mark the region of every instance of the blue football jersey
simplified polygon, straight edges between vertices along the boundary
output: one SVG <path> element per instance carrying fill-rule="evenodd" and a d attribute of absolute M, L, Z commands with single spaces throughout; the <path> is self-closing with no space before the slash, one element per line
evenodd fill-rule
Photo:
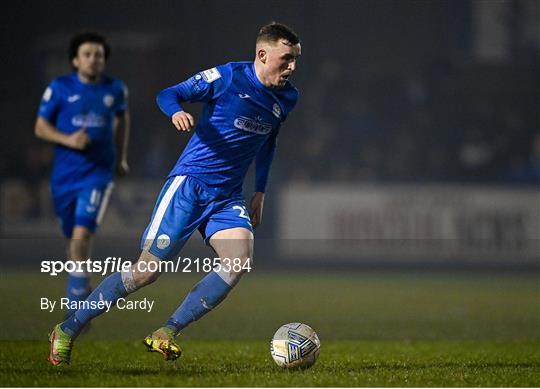
<path fill-rule="evenodd" d="M 205 103 L 194 134 L 172 170 L 169 176 L 188 175 L 197 178 L 211 191 L 228 195 L 242 191 L 242 184 L 251 162 L 256 158 L 256 191 L 264 192 L 280 126 L 294 107 L 298 98 L 298 91 L 289 81 L 283 88 L 267 88 L 257 78 L 253 62 L 232 62 L 196 74 L 187 80 L 177 85 L 166 89 L 159 94 L 157 100 L 162 111 L 170 117 L 175 113 L 182 110 L 181 103 L 185 101 Z"/>
<path fill-rule="evenodd" d="M 55 145 L 55 154 L 51 185 L 54 192 L 61 192 L 96 185 L 102 185 L 112 180 L 116 154 L 113 132 L 113 121 L 115 116 L 120 114 L 127 110 L 127 89 L 121 81 L 103 76 L 100 82 L 96 84 L 86 84 L 80 81 L 77 72 L 57 78 L 52 81 L 44 92 L 39 109 L 38 116 L 44 118 L 62 132 L 66 134 L 70 134 L 84 127 L 92 143 L 84 150 L 76 150 L 60 145 Z"/>

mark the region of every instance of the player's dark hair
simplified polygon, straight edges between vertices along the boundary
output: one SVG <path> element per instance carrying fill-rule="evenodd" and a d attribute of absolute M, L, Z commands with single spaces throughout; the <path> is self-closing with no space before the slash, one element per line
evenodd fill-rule
<path fill-rule="evenodd" d="M 274 21 L 262 27 L 259 31 L 256 42 L 264 41 L 275 42 L 279 41 L 280 39 L 284 39 L 292 45 L 299 44 L 300 40 L 297 34 L 289 27 L 283 24 Z"/>
<path fill-rule="evenodd" d="M 104 49 L 105 61 L 109 58 L 111 50 L 109 45 L 106 39 L 103 35 L 93 32 L 83 32 L 74 36 L 71 41 L 69 47 L 69 59 L 70 63 L 78 54 L 78 50 L 81 45 L 85 43 L 97 43 L 102 45 Z"/>

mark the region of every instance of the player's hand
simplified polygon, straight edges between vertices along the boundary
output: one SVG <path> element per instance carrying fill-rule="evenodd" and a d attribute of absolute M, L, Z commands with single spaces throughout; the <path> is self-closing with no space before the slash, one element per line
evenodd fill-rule
<path fill-rule="evenodd" d="M 87 148 L 91 141 L 89 137 L 86 132 L 86 128 L 81 128 L 73 133 L 69 135 L 66 140 L 66 146 L 78 150 L 83 150 Z"/>
<path fill-rule="evenodd" d="M 117 164 L 116 168 L 116 172 L 118 177 L 122 177 L 128 174 L 129 174 L 130 171 L 129 166 L 127 162 L 127 160 L 123 159 Z"/>
<path fill-rule="evenodd" d="M 192 115 L 184 111 L 179 111 L 172 116 L 171 120 L 174 126 L 180 131 L 189 131 L 195 128 L 195 121 Z"/>
<path fill-rule="evenodd" d="M 250 207 L 250 217 L 253 228 L 257 228 L 261 224 L 262 220 L 262 216 L 263 210 L 265 193 L 261 192 L 255 192 L 252 197 Z"/>

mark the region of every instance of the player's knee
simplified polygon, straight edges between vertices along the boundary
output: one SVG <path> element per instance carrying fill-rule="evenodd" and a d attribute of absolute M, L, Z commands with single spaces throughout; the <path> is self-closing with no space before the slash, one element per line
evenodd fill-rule
<path fill-rule="evenodd" d="M 152 283 L 158 279 L 161 273 L 160 264 L 160 259 L 147 251 L 143 251 L 137 263 L 133 265 L 130 271 L 133 275 L 133 280 L 134 284 L 137 289 Z"/>
<path fill-rule="evenodd" d="M 145 260 L 139 261 L 133 265 L 129 272 L 132 273 L 134 286 L 137 289 L 152 283 L 158 279 L 161 273 L 158 260 Z"/>
<path fill-rule="evenodd" d="M 155 271 L 149 270 L 145 270 L 147 271 L 137 272 L 135 277 L 137 286 L 139 288 L 150 284 L 156 281 L 159 277 L 161 273 L 157 270 Z"/>
<path fill-rule="evenodd" d="M 72 233 L 71 240 L 73 242 L 85 242 L 89 241 L 92 237 L 92 233 L 88 228 L 80 226 L 75 226 Z"/>
<path fill-rule="evenodd" d="M 128 270 L 121 273 L 123 285 L 127 292 L 131 293 L 155 281 L 159 276 L 159 272 L 135 272 L 131 270 Z"/>

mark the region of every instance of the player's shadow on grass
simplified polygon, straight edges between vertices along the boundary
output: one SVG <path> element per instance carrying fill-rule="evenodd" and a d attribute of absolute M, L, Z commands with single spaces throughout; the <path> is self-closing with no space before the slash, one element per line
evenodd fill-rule
<path fill-rule="evenodd" d="M 237 374 L 245 372 L 252 372 L 252 368 L 248 366 L 231 365 L 214 367 L 204 366 L 204 367 L 188 365 L 178 363 L 176 364 L 158 364 L 155 368 L 141 367 L 142 368 L 134 367 L 123 367 L 112 369 L 103 369 L 102 371 L 111 373 L 118 372 L 136 375 L 154 374 L 158 373 L 161 375 L 177 375 L 181 373 L 187 376 L 194 376 L 202 374 L 221 374 L 233 371 Z"/>

